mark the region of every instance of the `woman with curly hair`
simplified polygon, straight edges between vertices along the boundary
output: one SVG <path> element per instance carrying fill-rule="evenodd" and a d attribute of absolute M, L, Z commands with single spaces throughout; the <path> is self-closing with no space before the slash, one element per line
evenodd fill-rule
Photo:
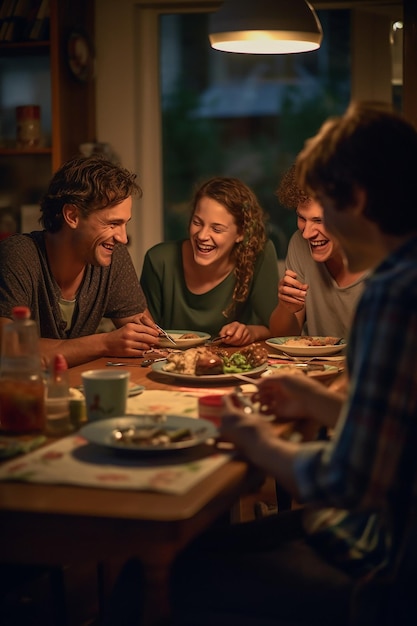
<path fill-rule="evenodd" d="M 215 177 L 207 181 L 198 188 L 193 199 L 188 238 L 181 241 L 160 243 L 150 249 L 145 256 L 140 283 L 147 299 L 149 309 L 155 321 L 166 328 L 194 330 L 222 336 L 225 344 L 236 346 L 244 345 L 270 336 L 268 325 L 270 316 L 277 303 L 278 270 L 276 253 L 273 243 L 267 240 L 265 228 L 265 215 L 254 193 L 240 179 L 225 177 Z"/>

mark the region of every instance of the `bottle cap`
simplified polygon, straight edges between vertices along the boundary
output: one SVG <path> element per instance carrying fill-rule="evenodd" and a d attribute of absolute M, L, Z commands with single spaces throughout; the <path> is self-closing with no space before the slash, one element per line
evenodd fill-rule
<path fill-rule="evenodd" d="M 28 319 L 30 318 L 30 310 L 28 307 L 24 306 L 14 306 L 12 310 L 12 314 L 13 318 L 17 320 Z"/>
<path fill-rule="evenodd" d="M 64 356 L 63 355 L 59 353 L 55 355 L 53 369 L 55 373 L 64 371 L 68 369 L 68 365 L 66 360 Z"/>

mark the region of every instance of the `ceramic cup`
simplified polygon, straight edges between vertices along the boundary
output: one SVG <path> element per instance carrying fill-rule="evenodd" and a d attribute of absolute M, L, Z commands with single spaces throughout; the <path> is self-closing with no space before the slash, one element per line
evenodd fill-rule
<path fill-rule="evenodd" d="M 82 373 L 82 379 L 86 401 L 87 421 L 94 421 L 113 417 L 122 416 L 126 413 L 126 405 L 128 394 L 128 388 L 130 376 L 130 371 L 108 370 L 89 370 Z"/>

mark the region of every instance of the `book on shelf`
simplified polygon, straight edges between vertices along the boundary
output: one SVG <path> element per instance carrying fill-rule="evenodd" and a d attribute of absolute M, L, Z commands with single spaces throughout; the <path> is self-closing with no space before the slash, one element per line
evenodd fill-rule
<path fill-rule="evenodd" d="M 50 11 L 50 0 L 4 0 L 0 1 L 0 42 L 38 41 L 48 39 L 49 35 Z"/>
<path fill-rule="evenodd" d="M 5 20 L 7 23 L 7 28 L 4 33 L 3 41 L 10 42 L 15 42 L 23 40 L 25 38 L 27 23 L 27 17 L 31 2 L 31 0 L 16 0 L 12 14 Z"/>
<path fill-rule="evenodd" d="M 28 34 L 28 39 L 37 41 L 47 39 L 49 36 L 50 10 L 50 0 L 41 0 L 36 16 L 32 23 L 30 30 Z"/>
<path fill-rule="evenodd" d="M 14 10 L 17 0 L 4 0 L 0 8 L 0 41 L 6 41 L 7 32 L 11 23 L 12 18 Z"/>
<path fill-rule="evenodd" d="M 13 14 L 15 6 L 17 2 L 17 0 L 4 0 L 1 4 L 0 11 L 0 18 L 1 20 L 10 18 Z"/>

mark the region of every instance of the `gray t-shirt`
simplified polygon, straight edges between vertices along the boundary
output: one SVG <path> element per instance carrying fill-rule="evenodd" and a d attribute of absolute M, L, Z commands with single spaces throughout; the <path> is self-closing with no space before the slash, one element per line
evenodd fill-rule
<path fill-rule="evenodd" d="M 114 247 L 111 265 L 105 267 L 87 265 L 77 296 L 72 324 L 66 333 L 66 324 L 61 315 L 59 300 L 61 296 L 60 289 L 50 271 L 46 251 L 43 231 L 35 231 L 29 234 L 19 234 L 11 236 L 0 243 L 0 317 L 11 318 L 11 311 L 14 306 L 24 305 L 29 307 L 32 319 L 36 321 L 41 338 L 67 339 L 90 335 L 94 333 L 103 317 L 114 319 L 128 317 L 142 312 L 146 307 L 146 300 L 139 284 L 135 270 L 126 246 L 119 244 Z"/>
<path fill-rule="evenodd" d="M 308 243 L 302 236 L 301 231 L 296 231 L 290 239 L 286 260 L 286 268 L 296 272 L 298 280 L 309 285 L 306 297 L 306 317 L 302 335 L 348 337 L 354 313 L 358 302 L 365 286 L 363 276 L 348 286 L 340 287 L 330 274 L 325 264 L 313 260 Z"/>

